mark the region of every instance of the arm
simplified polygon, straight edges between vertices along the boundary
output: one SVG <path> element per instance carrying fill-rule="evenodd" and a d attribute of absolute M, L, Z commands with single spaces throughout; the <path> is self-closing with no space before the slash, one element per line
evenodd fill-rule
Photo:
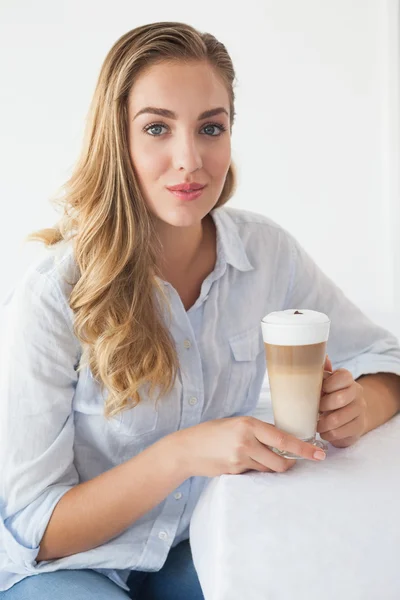
<path fill-rule="evenodd" d="M 367 375 L 395 374 L 400 376 L 400 349 L 398 341 L 393 334 L 372 322 L 364 313 L 347 298 L 344 294 L 323 272 L 293 237 L 288 234 L 288 242 L 292 259 L 292 275 L 284 308 L 310 308 L 327 314 L 331 320 L 331 326 L 327 349 L 327 353 L 332 362 L 333 370 L 344 369 L 348 370 L 355 380 Z"/>
<path fill-rule="evenodd" d="M 91 549 L 108 541 L 119 534 L 165 498 L 186 479 L 174 437 L 170 434 L 125 463 L 117 466 L 89 481 L 79 484 L 68 491 L 57 504 L 41 541 L 37 561 L 59 558 Z"/>
<path fill-rule="evenodd" d="M 318 423 L 318 431 L 322 438 L 339 447 L 345 447 L 354 443 L 360 436 L 384 423 L 396 414 L 400 405 L 400 350 L 398 342 L 391 333 L 371 322 L 318 267 L 292 236 L 287 236 L 292 249 L 292 276 L 287 297 L 287 307 L 309 308 L 326 313 L 331 318 L 331 329 L 327 349 L 329 357 L 332 361 L 327 370 L 334 373 L 324 381 L 320 409 L 322 413 Z"/>
<path fill-rule="evenodd" d="M 385 423 L 400 411 L 400 377 L 394 374 L 382 373 L 377 374 L 362 376 L 356 380 L 363 388 L 366 405 L 366 427 L 364 433 L 366 433 Z"/>
<path fill-rule="evenodd" d="M 75 366 L 79 362 L 80 350 L 79 344 L 72 332 L 66 301 L 56 283 L 38 269 L 32 269 L 20 281 L 2 308 L 2 323 L 0 377 L 0 542 L 4 570 L 11 574 L 30 574 L 34 572 L 39 543 L 54 508 L 65 493 L 79 483 L 79 477 L 74 465 L 74 423 L 72 403 L 78 376 Z"/>

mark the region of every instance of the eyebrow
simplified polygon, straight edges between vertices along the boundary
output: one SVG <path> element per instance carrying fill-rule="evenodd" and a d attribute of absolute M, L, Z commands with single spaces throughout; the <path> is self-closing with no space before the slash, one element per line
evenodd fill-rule
<path fill-rule="evenodd" d="M 172 111 L 167 109 L 148 106 L 142 109 L 135 115 L 134 120 L 141 114 L 153 114 L 172 119 L 177 120 L 177 114 Z M 219 107 L 205 111 L 199 115 L 198 120 L 212 117 L 219 114 L 224 113 L 229 116 L 229 115 L 226 109 L 222 107 Z"/>

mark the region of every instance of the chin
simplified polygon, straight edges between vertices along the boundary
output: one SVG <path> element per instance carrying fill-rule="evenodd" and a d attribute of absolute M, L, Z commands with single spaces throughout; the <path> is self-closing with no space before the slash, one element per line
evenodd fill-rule
<path fill-rule="evenodd" d="M 194 226 L 199 224 L 212 208 L 208 210 L 194 210 L 191 206 L 189 210 L 177 210 L 169 212 L 165 214 L 157 214 L 157 218 L 163 222 L 172 226 L 177 227 L 189 227 Z"/>

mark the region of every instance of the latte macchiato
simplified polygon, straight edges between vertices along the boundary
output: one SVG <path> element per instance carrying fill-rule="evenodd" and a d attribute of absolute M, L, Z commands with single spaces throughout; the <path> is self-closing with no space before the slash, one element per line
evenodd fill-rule
<path fill-rule="evenodd" d="M 316 432 L 324 369 L 327 342 L 329 334 L 330 320 L 325 314 L 309 310 L 294 309 L 270 313 L 261 321 L 266 354 L 268 375 L 270 383 L 272 406 L 275 426 L 280 429 L 310 443 L 316 443 Z M 283 455 L 293 459 L 292 455 L 283 453 Z"/>

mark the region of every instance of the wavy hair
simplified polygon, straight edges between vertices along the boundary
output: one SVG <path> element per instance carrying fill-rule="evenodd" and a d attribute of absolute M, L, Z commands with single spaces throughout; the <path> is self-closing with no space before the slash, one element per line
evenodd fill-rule
<path fill-rule="evenodd" d="M 74 314 L 74 331 L 83 348 L 79 370 L 87 364 L 100 385 L 108 391 L 104 407 L 105 416 L 110 417 L 139 404 L 142 385 L 151 395 L 158 389 L 158 399 L 173 388 L 179 366 L 176 349 L 165 318 L 170 309 L 160 281 L 158 267 L 161 247 L 154 229 L 151 215 L 139 188 L 128 150 L 128 97 L 135 79 L 152 65 L 165 61 L 207 61 L 217 72 L 226 86 L 230 100 L 231 130 L 234 120 L 234 67 L 225 46 L 209 33 L 202 33 L 187 24 L 176 22 L 159 22 L 138 27 L 123 35 L 110 50 L 102 65 L 88 114 L 81 153 L 70 177 L 53 201 L 63 207 L 63 215 L 55 226 L 31 234 L 28 239 L 40 241 L 49 247 L 63 240 L 72 242 L 79 275 L 72 288 L 68 302 Z M 236 185 L 235 167 L 231 162 L 223 188 L 214 208 L 221 206 L 233 195 Z"/>

